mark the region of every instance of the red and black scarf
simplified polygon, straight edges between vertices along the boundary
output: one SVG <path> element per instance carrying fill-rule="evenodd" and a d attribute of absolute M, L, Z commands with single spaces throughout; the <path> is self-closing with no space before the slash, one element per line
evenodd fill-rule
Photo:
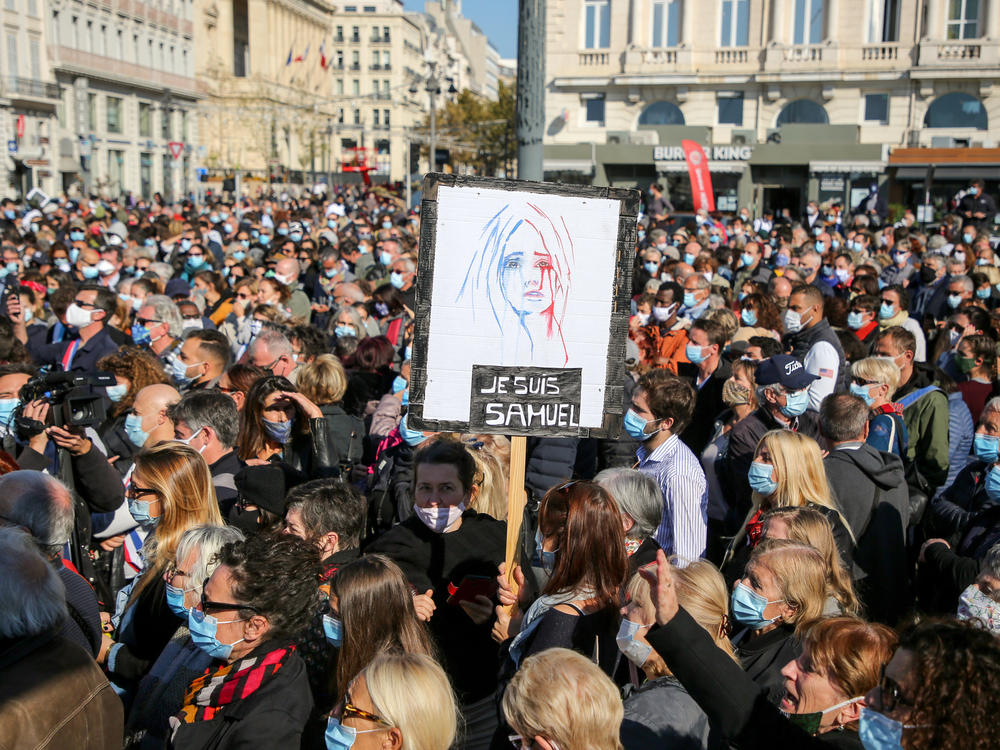
<path fill-rule="evenodd" d="M 183 707 L 176 716 L 183 724 L 212 720 L 225 706 L 248 697 L 283 667 L 286 658 L 295 650 L 294 643 L 260 655 L 249 656 L 237 662 L 206 669 L 205 673 L 192 681 L 187 690 Z"/>

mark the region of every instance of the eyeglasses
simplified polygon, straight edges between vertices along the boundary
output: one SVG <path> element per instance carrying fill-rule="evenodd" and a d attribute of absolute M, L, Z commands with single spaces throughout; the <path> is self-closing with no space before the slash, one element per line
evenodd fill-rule
<path fill-rule="evenodd" d="M 132 484 L 129 488 L 126 494 L 128 498 L 133 500 L 137 497 L 152 494 L 158 494 L 156 490 L 151 488 L 145 488 Z"/>
<path fill-rule="evenodd" d="M 886 675 L 886 666 L 888 665 L 883 664 L 880 671 L 879 692 L 879 700 L 883 710 L 890 713 L 896 709 L 900 705 L 912 708 L 914 704 L 904 697 L 902 690 L 898 684 L 891 678 Z"/>
<path fill-rule="evenodd" d="M 245 604 L 221 602 L 214 602 L 206 598 L 206 587 L 209 579 L 207 577 L 202 584 L 202 591 L 200 599 L 200 611 L 206 615 L 213 611 L 245 610 L 249 610 L 257 614 L 261 614 L 261 611 L 253 605 Z"/>
<path fill-rule="evenodd" d="M 874 381 L 865 380 L 861 378 L 857 377 L 851 377 L 852 382 L 860 386 L 866 387 L 874 385 L 881 385 L 881 383 Z"/>
<path fill-rule="evenodd" d="M 347 718 L 353 717 L 373 722 L 388 727 L 393 727 L 394 725 L 376 714 L 363 710 L 350 703 L 350 696 L 346 694 L 339 708 L 339 713 L 341 721 Z"/>
<path fill-rule="evenodd" d="M 168 583 L 172 585 L 174 580 L 177 576 L 189 577 L 189 573 L 180 569 L 176 565 L 176 561 L 171 561 L 168 565 L 164 573 L 164 580 Z"/>
<path fill-rule="evenodd" d="M 87 308 L 94 308 L 97 306 L 93 303 L 85 302 L 74 298 L 74 304 L 80 307 Z"/>
<path fill-rule="evenodd" d="M 135 322 L 142 326 L 147 327 L 152 324 L 157 324 L 163 321 L 156 319 L 136 317 Z"/>

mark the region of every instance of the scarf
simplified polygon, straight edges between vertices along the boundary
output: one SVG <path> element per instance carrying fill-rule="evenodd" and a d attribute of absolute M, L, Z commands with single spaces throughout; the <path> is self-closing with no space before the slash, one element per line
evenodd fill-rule
<path fill-rule="evenodd" d="M 228 704 L 247 698 L 272 677 L 283 666 L 285 658 L 295 651 L 295 645 L 291 644 L 258 656 L 248 656 L 236 662 L 206 669 L 205 673 L 192 681 L 186 693 L 183 706 L 175 718 L 181 723 L 193 723 L 199 721 L 210 721 Z"/>
<path fill-rule="evenodd" d="M 902 310 L 889 318 L 883 320 L 879 320 L 879 327 L 881 332 L 890 327 L 902 326 L 909 317 L 907 312 Z"/>
<path fill-rule="evenodd" d="M 524 617 L 520 631 L 511 642 L 509 649 L 509 654 L 515 665 L 519 668 L 526 641 L 538 626 L 546 613 L 557 605 L 579 600 L 587 600 L 593 598 L 594 594 L 593 589 L 585 588 L 578 591 L 562 591 L 552 595 L 543 595 L 532 603 Z"/>

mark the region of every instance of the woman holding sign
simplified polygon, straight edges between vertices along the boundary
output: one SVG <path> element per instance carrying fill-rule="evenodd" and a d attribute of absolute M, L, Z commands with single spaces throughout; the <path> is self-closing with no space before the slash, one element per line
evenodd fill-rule
<path fill-rule="evenodd" d="M 490 627 L 498 566 L 505 556 L 506 524 L 469 508 L 476 476 L 476 462 L 463 443 L 443 438 L 425 443 L 414 456 L 414 515 L 391 529 L 369 546 L 367 552 L 383 554 L 397 563 L 417 595 L 417 611 L 427 620 L 445 668 L 458 695 L 466 725 L 463 748 L 470 749 L 487 748 L 498 721 L 494 697 L 497 687 L 496 670 L 490 666 L 497 664 L 498 646 L 492 639 Z"/>

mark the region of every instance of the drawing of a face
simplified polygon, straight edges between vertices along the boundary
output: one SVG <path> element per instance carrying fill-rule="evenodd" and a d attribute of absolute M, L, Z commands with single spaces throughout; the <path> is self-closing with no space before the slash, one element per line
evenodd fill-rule
<path fill-rule="evenodd" d="M 541 237 L 530 225 L 522 224 L 509 240 L 501 271 L 501 281 L 504 298 L 519 316 L 542 312 L 553 306 L 556 284 L 555 269 L 551 255 L 545 247 Z"/>

